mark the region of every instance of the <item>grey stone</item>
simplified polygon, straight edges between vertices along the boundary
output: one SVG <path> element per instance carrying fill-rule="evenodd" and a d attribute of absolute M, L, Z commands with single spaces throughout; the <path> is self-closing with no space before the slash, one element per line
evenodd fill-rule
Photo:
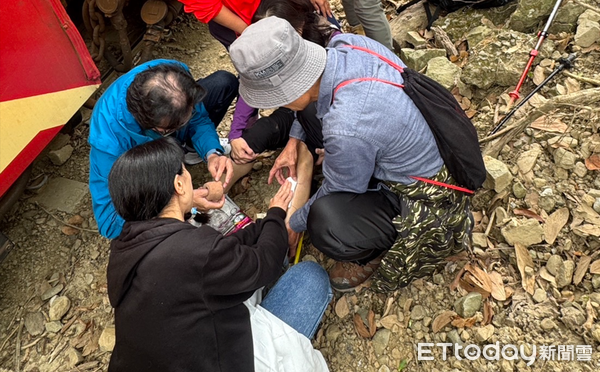
<path fill-rule="evenodd" d="M 441 285 L 445 283 L 445 280 L 443 275 L 439 273 L 433 275 L 433 282 L 438 285 Z"/>
<path fill-rule="evenodd" d="M 558 273 L 563 265 L 563 261 L 560 255 L 552 255 L 548 260 L 546 264 L 546 268 L 549 273 L 554 276 L 558 275 Z"/>
<path fill-rule="evenodd" d="M 417 305 L 412 308 L 410 316 L 411 320 L 420 320 L 427 316 L 427 312 L 423 306 L 421 305 Z"/>
<path fill-rule="evenodd" d="M 407 33 L 407 37 L 405 41 L 414 46 L 414 47 L 418 47 L 427 44 L 427 40 L 422 37 L 417 31 L 408 31 Z"/>
<path fill-rule="evenodd" d="M 30 199 L 33 203 L 38 202 L 47 209 L 52 210 L 57 210 L 69 213 L 74 213 L 78 205 L 88 194 L 88 185 L 85 183 L 58 177 L 60 178 L 54 178 L 49 181 L 45 188 L 42 189 L 39 194 Z"/>
<path fill-rule="evenodd" d="M 483 248 L 487 247 L 487 238 L 485 234 L 486 233 L 473 233 L 472 236 L 473 245 L 477 247 Z"/>
<path fill-rule="evenodd" d="M 581 311 L 573 307 L 561 307 L 561 313 L 562 317 L 560 319 L 569 329 L 575 332 L 581 332 L 581 327 L 584 323 L 586 319 L 586 315 Z"/>
<path fill-rule="evenodd" d="M 558 11 L 556 17 L 553 22 L 549 30 L 550 34 L 555 34 L 561 32 L 574 33 L 576 28 L 577 20 L 584 11 L 586 9 L 582 6 L 569 1 L 570 2 L 563 2 Z"/>
<path fill-rule="evenodd" d="M 512 190 L 514 195 L 517 199 L 524 199 L 527 193 L 527 190 L 520 181 L 516 180 L 513 184 Z"/>
<path fill-rule="evenodd" d="M 554 6 L 555 2 L 554 0 L 530 0 L 526 1 L 519 1 L 516 11 L 510 16 L 509 27 L 514 30 L 526 33 L 536 30 L 539 24 L 545 24 Z"/>
<path fill-rule="evenodd" d="M 487 27 L 483 26 L 477 26 L 468 32 L 466 36 L 467 41 L 469 46 L 472 47 L 476 45 L 485 39 L 493 34 L 493 30 Z"/>
<path fill-rule="evenodd" d="M 49 151 L 54 151 L 62 148 L 68 144 L 70 144 L 69 143 L 71 139 L 69 135 L 68 134 L 58 133 L 53 139 L 48 146 Z"/>
<path fill-rule="evenodd" d="M 537 220 L 532 219 L 520 220 L 513 219 L 501 229 L 501 233 L 508 243 L 509 244 L 514 246 L 515 243 L 520 243 L 527 247 L 534 244 L 537 244 L 543 241 L 544 230 Z"/>
<path fill-rule="evenodd" d="M 573 172 L 576 175 L 581 178 L 585 177 L 587 175 L 587 171 L 588 171 L 584 163 L 582 162 L 576 162 Z"/>
<path fill-rule="evenodd" d="M 517 160 L 517 164 L 521 173 L 525 174 L 532 170 L 535 165 L 538 158 L 542 151 L 541 146 L 534 144 L 531 150 L 526 151 L 521 154 Z"/>
<path fill-rule="evenodd" d="M 512 181 L 513 177 L 508 168 L 504 163 L 496 159 L 489 156 L 485 156 L 483 157 L 486 169 L 486 179 L 483 185 L 486 188 L 495 190 L 498 193 L 502 191 L 509 186 Z"/>
<path fill-rule="evenodd" d="M 468 318 L 474 316 L 476 312 L 480 309 L 482 302 L 482 295 L 476 292 L 472 292 L 461 298 L 454 303 L 454 307 L 457 314 L 464 318 Z"/>
<path fill-rule="evenodd" d="M 563 148 L 559 148 L 554 151 L 553 156 L 555 165 L 561 168 L 569 170 L 574 168 L 575 164 L 578 159 L 577 155 Z"/>
<path fill-rule="evenodd" d="M 327 326 L 327 328 L 325 334 L 326 339 L 331 342 L 332 342 L 336 341 L 338 337 L 342 334 L 342 331 L 338 325 L 334 324 Z"/>
<path fill-rule="evenodd" d="M 560 268 L 555 278 L 556 282 L 558 288 L 562 288 L 571 284 L 574 271 L 575 267 L 575 263 L 570 260 L 566 260 Z"/>
<path fill-rule="evenodd" d="M 596 198 L 592 206 L 593 209 L 598 213 L 600 213 L 600 197 L 598 198 Z"/>
<path fill-rule="evenodd" d="M 595 198 L 600 198 L 600 190 L 594 189 L 590 189 L 587 194 L 588 195 Z"/>
<path fill-rule="evenodd" d="M 555 208 L 556 202 L 555 198 L 552 196 L 540 196 L 540 198 L 538 202 L 540 207 L 549 214 Z"/>
<path fill-rule="evenodd" d="M 594 289 L 600 289 L 600 275 L 594 274 L 592 277 L 592 285 Z"/>
<path fill-rule="evenodd" d="M 57 333 L 61 330 L 63 325 L 62 324 L 60 321 L 53 321 L 45 323 L 45 329 L 50 333 Z"/>
<path fill-rule="evenodd" d="M 451 343 L 456 344 L 463 345 L 463 343 L 456 329 L 451 329 L 453 330 L 449 331 L 447 336 Z"/>
<path fill-rule="evenodd" d="M 376 355 L 379 356 L 383 355 L 388 345 L 390 339 L 391 331 L 387 329 L 379 329 L 375 334 L 372 341 L 372 345 Z"/>
<path fill-rule="evenodd" d="M 496 225 L 502 224 L 508 220 L 508 214 L 504 208 L 502 207 L 498 207 L 495 209 L 495 213 Z"/>
<path fill-rule="evenodd" d="M 483 327 L 480 327 L 475 330 L 475 338 L 478 342 L 482 343 L 488 340 L 493 334 L 495 330 L 495 327 L 491 324 L 490 324 Z"/>
<path fill-rule="evenodd" d="M 27 331 L 31 336 L 35 336 L 43 333 L 45 327 L 44 326 L 45 319 L 43 314 L 40 312 L 36 312 L 34 313 L 28 313 L 24 318 L 24 325 Z"/>
<path fill-rule="evenodd" d="M 554 329 L 557 327 L 555 322 L 552 320 L 548 318 L 544 318 L 540 323 L 541 328 L 544 330 L 549 331 Z"/>
<path fill-rule="evenodd" d="M 460 77 L 460 68 L 451 62 L 445 57 L 438 57 L 430 59 L 427 64 L 427 70 L 426 75 L 439 83 L 444 87 L 449 90 L 454 87 L 456 82 Z"/>
<path fill-rule="evenodd" d="M 115 327 L 108 327 L 103 330 L 103 331 L 98 341 L 98 344 L 101 351 L 106 352 L 112 352 L 114 348 L 116 340 L 115 331 Z"/>
<path fill-rule="evenodd" d="M 63 350 L 64 360 L 64 366 L 68 369 L 75 367 L 79 363 L 83 362 L 83 357 L 81 353 L 73 347 L 69 346 L 64 352 Z"/>
<path fill-rule="evenodd" d="M 74 149 L 71 145 L 67 145 L 57 150 L 49 151 L 48 156 L 51 162 L 55 165 L 59 166 L 64 164 L 71 156 L 74 150 Z"/>
<path fill-rule="evenodd" d="M 533 295 L 533 299 L 536 303 L 540 303 L 545 301 L 547 298 L 547 296 L 546 291 L 540 288 L 537 288 L 534 293 Z"/>
<path fill-rule="evenodd" d="M 592 332 L 592 336 L 596 341 L 600 343 L 600 325 L 596 324 L 593 329 Z"/>
<path fill-rule="evenodd" d="M 41 300 L 44 301 L 45 301 L 51 298 L 57 294 L 61 292 L 64 287 L 63 284 L 57 284 L 57 285 L 49 289 L 41 295 Z"/>
<path fill-rule="evenodd" d="M 600 13 L 594 11 L 590 9 L 587 9 L 581 13 L 577 21 L 577 25 L 588 21 L 595 22 L 600 22 Z"/>
<path fill-rule="evenodd" d="M 529 58 L 529 52 L 534 46 L 534 41 L 529 34 L 525 34 L 511 30 L 501 29 L 495 31 L 492 35 L 486 39 L 486 42 L 475 45 L 470 51 L 469 60 L 462 70 L 461 78 L 466 84 L 470 84 L 482 89 L 488 89 L 494 85 L 506 87 L 516 85 Z M 551 43 L 544 43 L 540 49 L 539 59 L 550 57 L 554 47 Z"/>
<path fill-rule="evenodd" d="M 253 170 L 257 171 L 262 169 L 263 165 L 263 163 L 259 161 L 256 161 L 253 165 L 253 167 L 252 165 Z"/>
<path fill-rule="evenodd" d="M 51 321 L 60 320 L 69 310 L 71 305 L 71 301 L 65 296 L 59 296 L 51 303 L 49 313 L 49 317 Z"/>
<path fill-rule="evenodd" d="M 576 34 L 575 35 L 575 44 L 583 48 L 587 48 L 600 40 L 600 24 L 597 22 L 588 21 L 584 21 L 578 25 Z"/>
<path fill-rule="evenodd" d="M 430 49 L 416 50 L 408 48 L 403 48 L 401 54 L 402 59 L 408 67 L 413 69 L 419 71 L 426 67 L 428 62 L 432 59 L 438 57 L 446 57 L 446 51 L 443 49 Z"/>

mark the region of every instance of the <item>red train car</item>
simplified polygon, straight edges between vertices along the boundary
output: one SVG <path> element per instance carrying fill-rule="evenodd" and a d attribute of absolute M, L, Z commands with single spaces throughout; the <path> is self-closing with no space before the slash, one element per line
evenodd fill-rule
<path fill-rule="evenodd" d="M 100 86 L 100 74 L 79 32 L 67 14 L 60 0 L 13 0 L 0 2 L 0 198 L 6 193 L 32 162 L 83 104 Z"/>

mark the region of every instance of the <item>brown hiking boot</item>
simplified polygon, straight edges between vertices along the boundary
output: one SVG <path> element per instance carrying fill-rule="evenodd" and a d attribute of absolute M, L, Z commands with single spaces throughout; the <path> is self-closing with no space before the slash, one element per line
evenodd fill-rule
<path fill-rule="evenodd" d="M 353 291 L 358 286 L 365 282 L 370 277 L 371 277 L 380 265 L 382 256 L 381 256 L 365 264 L 364 266 L 348 262 L 336 262 L 336 263 L 329 273 L 330 282 L 333 289 L 340 292 L 346 292 Z"/>

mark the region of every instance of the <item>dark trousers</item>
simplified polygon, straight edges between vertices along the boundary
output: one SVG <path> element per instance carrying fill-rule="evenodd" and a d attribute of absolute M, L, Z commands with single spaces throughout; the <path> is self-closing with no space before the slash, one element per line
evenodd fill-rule
<path fill-rule="evenodd" d="M 233 100 L 237 97 L 238 92 L 239 82 L 236 76 L 226 71 L 219 70 L 202 79 L 196 81 L 207 91 L 207 95 L 202 101 L 207 111 L 212 122 L 214 123 L 215 127 L 219 125 L 226 113 Z"/>
<path fill-rule="evenodd" d="M 375 191 L 368 191 L 362 194 L 342 192 L 327 195 L 316 200 L 311 206 L 307 222 L 307 229 L 314 246 L 326 255 L 338 261 L 349 261 L 364 264 L 388 251 L 398 235 L 392 221 L 400 212 L 400 204 L 396 195 L 392 192 L 385 189 Z"/>
<path fill-rule="evenodd" d="M 250 127 L 243 131 L 242 137 L 253 151 L 258 154 L 266 150 L 274 150 L 285 146 L 288 140 L 291 127 L 294 120 L 294 112 L 286 108 L 279 108 L 273 112 L 270 116 L 260 118 Z M 323 148 L 322 123 L 316 116 L 316 107 L 315 103 L 311 103 L 305 110 L 296 113 L 296 115 L 307 136 L 305 141 L 310 152 L 316 157 L 315 148 Z"/>

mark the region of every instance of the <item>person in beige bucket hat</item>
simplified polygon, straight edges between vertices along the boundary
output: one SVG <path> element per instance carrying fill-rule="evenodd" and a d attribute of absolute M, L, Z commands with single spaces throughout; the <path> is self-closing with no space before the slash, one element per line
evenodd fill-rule
<path fill-rule="evenodd" d="M 329 272 L 332 287 L 339 291 L 351 291 L 372 276 L 371 287 L 380 291 L 391 291 L 406 285 L 413 279 L 431 274 L 447 257 L 464 249 L 469 240 L 470 224 L 468 198 L 459 192 L 420 181 L 416 182 L 413 177 L 428 178 L 439 183 L 454 183 L 443 162 L 434 137 L 424 117 L 404 90 L 404 81 L 400 72 L 406 65 L 384 45 L 363 36 L 342 33 L 333 36 L 325 49 L 304 39 L 287 21 L 274 17 L 268 17 L 248 27 L 231 46 L 230 53 L 233 63 L 240 75 L 240 95 L 253 107 L 273 107 L 282 106 L 295 110 L 303 110 L 312 102 L 316 102 L 316 117 L 323 121 L 320 133 L 304 126 L 293 136 L 293 126 L 288 144 L 276 161 L 270 173 L 269 181 L 274 177 L 283 184 L 285 171 L 292 175 L 296 165 L 294 146 L 301 140 L 308 144 L 320 135 L 325 155 L 323 163 L 323 182 L 314 195 L 287 222 L 289 247 L 296 245 L 300 232 L 307 231 L 315 248 L 338 261 Z"/>

